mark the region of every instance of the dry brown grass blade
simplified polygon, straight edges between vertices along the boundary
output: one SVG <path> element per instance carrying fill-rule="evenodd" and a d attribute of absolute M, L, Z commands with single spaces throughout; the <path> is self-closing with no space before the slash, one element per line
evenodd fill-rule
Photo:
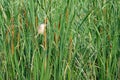
<path fill-rule="evenodd" d="M 47 50 L 47 36 L 46 32 L 46 28 L 45 26 L 44 37 L 44 42 L 43 40 L 44 49 Z M 47 24 L 47 18 L 45 18 L 44 23 Z"/>
<path fill-rule="evenodd" d="M 15 18 L 11 17 L 11 25 L 12 31 L 11 29 L 12 36 L 12 38 L 11 41 L 12 39 L 11 44 L 11 51 L 13 56 L 14 52 L 14 19 Z"/>
<path fill-rule="evenodd" d="M 70 36 L 69 43 L 69 60 L 71 60 L 72 54 L 73 44 L 72 43 L 73 39 L 72 41 L 72 36 Z"/>
<path fill-rule="evenodd" d="M 38 24 L 38 16 L 36 16 L 35 19 L 35 25 L 37 28 Z"/>

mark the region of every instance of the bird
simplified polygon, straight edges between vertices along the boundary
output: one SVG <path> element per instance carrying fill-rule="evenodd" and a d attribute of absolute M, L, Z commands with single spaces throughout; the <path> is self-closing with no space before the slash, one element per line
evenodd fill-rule
<path fill-rule="evenodd" d="M 36 39 L 39 35 L 43 35 L 45 31 L 46 25 L 47 24 L 44 23 L 40 24 L 37 28 L 38 33 L 37 34 L 35 37 Z"/>
<path fill-rule="evenodd" d="M 38 28 L 38 34 L 44 34 L 46 26 L 46 25 L 47 24 L 43 23 L 39 25 Z"/>

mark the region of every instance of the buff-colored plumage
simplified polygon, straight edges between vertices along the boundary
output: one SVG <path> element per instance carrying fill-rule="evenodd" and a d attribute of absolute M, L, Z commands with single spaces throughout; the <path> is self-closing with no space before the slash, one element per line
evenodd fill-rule
<path fill-rule="evenodd" d="M 40 24 L 38 27 L 38 34 L 44 34 L 45 29 L 46 25 L 47 24 Z"/>

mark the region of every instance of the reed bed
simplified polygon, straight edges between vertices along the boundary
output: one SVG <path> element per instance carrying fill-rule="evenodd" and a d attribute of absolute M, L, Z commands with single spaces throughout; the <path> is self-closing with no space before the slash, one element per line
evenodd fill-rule
<path fill-rule="evenodd" d="M 120 0 L 0 0 L 0 80 L 120 80 Z M 37 28 L 42 24 L 45 24 L 46 28 Z M 38 33 L 39 29 L 45 30 L 43 32 L 39 32 Z"/>

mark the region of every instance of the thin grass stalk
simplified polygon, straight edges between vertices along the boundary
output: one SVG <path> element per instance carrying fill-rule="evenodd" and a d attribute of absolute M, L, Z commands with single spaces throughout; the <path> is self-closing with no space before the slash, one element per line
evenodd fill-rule
<path fill-rule="evenodd" d="M 15 18 L 11 17 L 11 27 L 12 31 L 11 29 L 12 36 L 11 47 L 11 51 L 13 52 L 11 52 L 13 56 L 14 52 L 14 19 Z"/>

